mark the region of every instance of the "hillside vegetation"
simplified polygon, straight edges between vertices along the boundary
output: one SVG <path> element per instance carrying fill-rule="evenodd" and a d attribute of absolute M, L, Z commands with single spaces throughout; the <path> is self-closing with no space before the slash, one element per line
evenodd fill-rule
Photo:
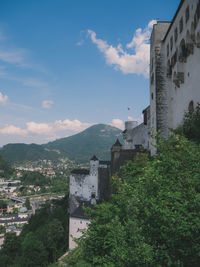
<path fill-rule="evenodd" d="M 90 267 L 95 266 L 123 267 L 146 266 L 153 267 L 170 266 L 195 267 L 199 266 L 200 260 L 200 171 L 200 147 L 199 142 L 200 130 L 200 126 L 194 123 L 195 120 L 200 121 L 199 106 L 194 114 L 186 114 L 183 127 L 179 130 L 184 136 L 177 134 L 172 135 L 169 139 L 164 141 L 158 138 L 158 154 L 152 157 L 142 151 L 137 156 L 134 162 L 130 162 L 120 170 L 122 174 L 121 178 L 116 176 L 112 178 L 112 195 L 110 201 L 97 206 L 96 210 L 88 211 L 91 221 L 88 230 L 80 240 L 78 240 L 79 247 L 67 258 L 68 266 Z M 185 136 L 190 137 L 193 141 L 189 140 Z"/>
<path fill-rule="evenodd" d="M 17 162 L 30 161 L 36 161 L 42 159 L 46 159 L 55 160 L 66 157 L 79 163 L 83 163 L 88 162 L 92 155 L 94 154 L 101 159 L 106 160 L 110 160 L 110 149 L 118 137 L 122 143 L 123 142 L 120 129 L 107 125 L 102 124 L 98 124 L 90 127 L 84 131 L 78 134 L 69 137 L 58 139 L 58 140 L 41 145 L 31 144 L 30 145 L 24 144 L 10 144 L 6 145 L 0 150 L 0 154 L 8 161 L 13 163 Z"/>
<path fill-rule="evenodd" d="M 68 247 L 68 198 L 66 197 L 61 200 L 54 201 L 53 205 L 48 203 L 41 209 L 37 211 L 35 215 L 31 217 L 28 224 L 23 227 L 22 233 L 18 236 L 14 233 L 7 233 L 5 236 L 5 240 L 3 245 L 0 251 L 0 266 L 5 267 L 38 267 L 47 266 L 51 263 L 55 261 L 65 252 Z"/>
<path fill-rule="evenodd" d="M 0 176 L 8 178 L 13 172 L 13 170 L 11 166 L 0 156 Z"/>

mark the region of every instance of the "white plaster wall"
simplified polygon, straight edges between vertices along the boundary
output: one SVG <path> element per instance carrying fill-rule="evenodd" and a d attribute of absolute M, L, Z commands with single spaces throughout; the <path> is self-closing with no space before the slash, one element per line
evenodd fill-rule
<path fill-rule="evenodd" d="M 69 249 L 71 250 L 78 246 L 77 245 L 73 240 L 73 238 L 79 238 L 83 235 L 82 234 L 81 230 L 88 230 L 89 220 L 85 219 L 81 219 L 72 217 L 70 217 L 69 222 Z"/>
<path fill-rule="evenodd" d="M 141 145 L 145 148 L 148 148 L 149 143 L 148 140 L 148 126 L 144 125 L 144 123 L 143 123 L 132 129 L 128 130 L 127 131 L 124 138 L 125 144 L 125 149 L 135 149 L 135 145 Z"/>
<path fill-rule="evenodd" d="M 91 198 L 92 192 L 93 194 L 94 192 L 98 199 L 98 173 L 97 171 L 97 175 L 88 175 L 72 174 L 70 177 L 70 194 L 76 196 L 74 197 L 78 197 L 84 201 L 89 201 Z"/>
<path fill-rule="evenodd" d="M 194 44 L 194 54 L 188 55 L 186 63 L 182 63 L 178 62 L 176 64 L 172 69 L 172 73 L 179 71 L 180 66 L 184 74 L 184 83 L 180 84 L 180 88 L 178 87 L 172 82 L 173 74 L 171 78 L 166 78 L 166 85 L 169 91 L 169 100 L 168 98 L 169 105 L 169 109 L 168 124 L 169 128 L 176 128 L 182 123 L 185 111 L 188 111 L 188 106 L 191 100 L 193 100 L 195 107 L 199 101 L 200 103 L 200 49 Z M 178 48 L 179 50 L 180 43 L 183 38 L 186 42 L 186 36 L 188 29 L 191 34 L 191 25 L 194 19 L 194 14 L 198 1 L 199 0 L 185 0 L 163 44 L 163 49 L 165 57 L 165 65 L 167 70 L 167 62 L 173 55 Z M 169 56 L 167 56 L 167 44 L 170 44 L 170 39 L 173 35 L 173 48 L 174 49 L 170 50 Z M 185 10 L 189 5 L 190 11 L 190 15 L 189 19 L 186 24 L 185 15 Z M 182 16 L 183 18 L 183 30 L 180 34 L 179 29 L 179 22 Z M 174 36 L 174 31 L 177 26 L 178 30 L 178 37 L 175 43 Z M 197 32 L 200 32 L 200 18 L 198 21 L 197 27 L 195 31 L 195 35 L 197 35 Z"/>

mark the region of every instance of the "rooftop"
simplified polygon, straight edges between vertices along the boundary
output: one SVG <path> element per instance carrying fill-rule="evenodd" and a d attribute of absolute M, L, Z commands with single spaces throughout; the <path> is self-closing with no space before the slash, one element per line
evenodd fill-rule
<path fill-rule="evenodd" d="M 71 174 L 80 174 L 89 175 L 89 170 L 87 169 L 75 169 L 71 171 Z"/>

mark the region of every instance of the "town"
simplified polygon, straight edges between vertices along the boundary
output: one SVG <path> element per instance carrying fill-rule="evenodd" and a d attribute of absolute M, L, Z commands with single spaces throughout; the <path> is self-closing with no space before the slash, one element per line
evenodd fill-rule
<path fill-rule="evenodd" d="M 35 214 L 36 210 L 40 209 L 46 202 L 50 202 L 51 200 L 62 199 L 68 192 L 69 175 L 72 169 L 73 169 L 79 165 L 65 158 L 55 162 L 48 160 L 41 160 L 34 162 L 28 162 L 14 165 L 14 169 L 10 179 L 5 178 L 1 169 L 0 182 L 0 247 L 2 246 L 4 239 L 4 234 L 10 232 L 20 235 L 24 224 L 27 224 L 30 217 Z"/>

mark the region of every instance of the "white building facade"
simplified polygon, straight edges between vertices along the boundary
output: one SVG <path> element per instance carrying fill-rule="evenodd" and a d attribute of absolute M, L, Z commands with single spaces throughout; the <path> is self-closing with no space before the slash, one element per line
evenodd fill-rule
<path fill-rule="evenodd" d="M 133 135 L 132 138 L 133 142 L 132 146 L 134 149 L 134 140 L 139 140 L 139 136 L 148 136 L 148 141 L 143 143 L 145 144 L 144 148 L 149 148 L 153 155 L 156 151 L 155 147 L 151 145 L 152 141 L 151 134 L 152 131 L 159 131 L 164 138 L 168 137 L 170 133 L 170 129 L 174 129 L 182 124 L 185 112 L 193 111 L 200 101 L 200 15 L 200 0 L 181 0 L 178 8 L 171 22 L 158 21 L 153 27 L 150 42 L 150 105 L 147 135 L 143 126 L 140 131 L 136 129 L 138 126 L 132 131 Z M 125 139 L 128 137 L 125 133 Z"/>
<path fill-rule="evenodd" d="M 88 207 L 93 208 L 96 203 L 103 197 L 104 189 L 108 180 L 108 174 L 107 170 L 109 169 L 109 162 L 105 161 L 99 161 L 94 155 L 90 161 L 90 169 L 76 169 L 72 171 L 70 176 L 69 197 L 69 212 L 70 216 L 69 221 L 69 248 L 70 250 L 74 249 L 77 245 L 73 238 L 81 238 L 83 230 L 87 230 L 89 223 L 89 219 L 85 215 L 84 211 L 84 207 Z"/>

